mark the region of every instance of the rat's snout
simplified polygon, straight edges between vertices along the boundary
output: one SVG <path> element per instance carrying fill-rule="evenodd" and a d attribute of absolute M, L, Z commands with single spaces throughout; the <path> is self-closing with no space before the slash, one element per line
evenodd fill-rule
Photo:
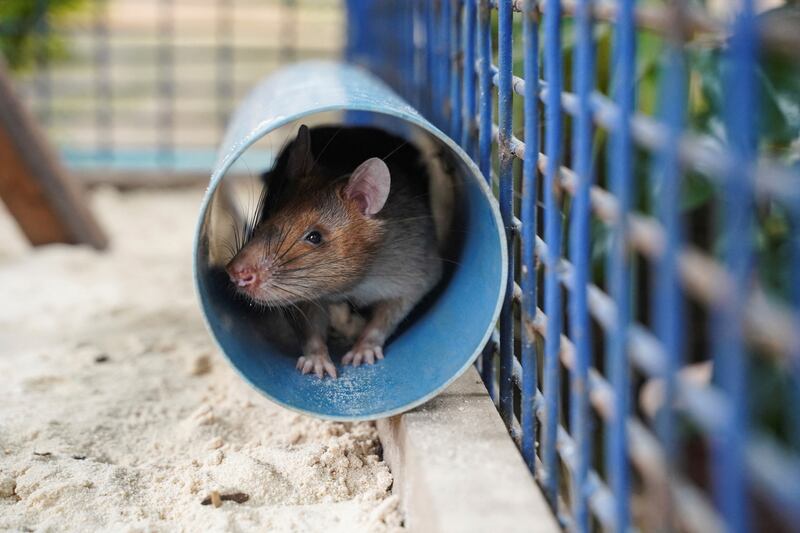
<path fill-rule="evenodd" d="M 244 287 L 255 284 L 258 280 L 257 272 L 254 269 L 245 267 L 238 267 L 234 265 L 229 265 L 226 270 L 232 282 L 239 287 Z"/>
<path fill-rule="evenodd" d="M 246 247 L 226 266 L 226 270 L 232 283 L 239 288 L 250 289 L 259 286 L 268 276 L 268 272 L 257 250 Z"/>

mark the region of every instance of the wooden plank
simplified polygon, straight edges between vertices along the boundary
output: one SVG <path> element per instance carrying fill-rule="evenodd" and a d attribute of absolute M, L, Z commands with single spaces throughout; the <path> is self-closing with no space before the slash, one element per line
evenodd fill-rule
<path fill-rule="evenodd" d="M 104 249 L 109 241 L 89 210 L 81 186 L 68 175 L 32 118 L 28 115 L 19 99 L 14 94 L 4 66 L 0 63 L 0 196 L 30 242 L 34 245 L 54 243 L 88 244 L 98 249 Z"/>
<path fill-rule="evenodd" d="M 561 533 L 561 528 L 508 433 L 475 368 L 471 367 L 442 393 L 427 403 L 403 414 L 376 421 L 385 459 L 394 477 L 393 493 L 399 495 L 406 519 L 405 526 L 411 532 L 438 533 L 481 533 L 489 531 L 501 531 L 505 533 Z"/>

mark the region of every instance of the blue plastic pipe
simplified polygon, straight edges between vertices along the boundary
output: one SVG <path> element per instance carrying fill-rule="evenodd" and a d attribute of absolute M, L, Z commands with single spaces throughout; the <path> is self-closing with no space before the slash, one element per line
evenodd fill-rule
<path fill-rule="evenodd" d="M 386 417 L 412 408 L 435 396 L 473 363 L 492 334 L 506 287 L 506 248 L 503 227 L 496 202 L 478 168 L 457 144 L 429 122 L 379 80 L 361 69 L 336 63 L 316 61 L 297 64 L 274 73 L 257 86 L 237 110 L 226 132 L 201 209 L 194 248 L 194 275 L 199 298 L 207 324 L 222 352 L 246 380 L 275 402 L 298 411 L 329 419 L 358 420 Z M 341 368 L 339 379 L 320 379 L 299 373 L 294 367 L 298 353 L 285 353 L 265 339 L 264 333 L 271 325 L 249 308 L 238 304 L 221 269 L 224 265 L 214 252 L 231 222 L 219 190 L 228 170 L 250 146 L 266 135 L 294 135 L 299 124 L 374 125 L 405 136 L 410 142 L 432 144 L 447 160 L 459 194 L 456 206 L 460 221 L 457 233 L 463 241 L 451 275 L 431 305 L 386 347 L 386 359 L 374 365 Z"/>

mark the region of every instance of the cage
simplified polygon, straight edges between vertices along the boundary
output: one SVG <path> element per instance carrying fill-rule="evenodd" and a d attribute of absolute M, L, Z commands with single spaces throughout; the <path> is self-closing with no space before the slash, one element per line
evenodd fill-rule
<path fill-rule="evenodd" d="M 29 42 L 29 69 L 17 71 L 16 82 L 71 164 L 94 182 L 159 183 L 206 179 L 193 170 L 212 168 L 215 147 L 234 104 L 257 78 L 280 63 L 311 56 L 344 59 L 377 75 L 471 157 L 498 198 L 505 234 L 509 274 L 497 327 L 478 362 L 486 387 L 563 527 L 570 530 L 792 531 L 800 521 L 800 419 L 795 412 L 800 390 L 798 229 L 797 12 L 793 2 L 745 0 L 659 3 L 628 0 L 444 0 L 317 2 L 226 0 L 210 3 L 186 0 L 86 2 L 90 9 L 76 16 L 40 16 L 49 0 L 36 0 L 24 26 L 40 37 Z M 182 33 L 181 19 L 202 18 L 208 30 L 191 39 Z M 60 41 L 75 38 L 74 62 L 55 63 Z M 259 21 L 270 19 L 283 29 L 274 35 L 259 31 Z M 147 88 L 146 105 L 129 107 L 137 87 Z M 89 134 L 74 136 L 66 125 L 87 124 Z M 21 25 L 5 21 L 0 34 L 15 34 Z M 250 158 L 232 171 L 249 177 Z M 269 158 L 268 150 L 255 156 L 253 167 Z M 190 140 L 206 127 L 212 131 L 196 142 Z M 141 138 L 122 134 L 130 126 Z M 70 99 L 90 103 L 80 110 Z"/>

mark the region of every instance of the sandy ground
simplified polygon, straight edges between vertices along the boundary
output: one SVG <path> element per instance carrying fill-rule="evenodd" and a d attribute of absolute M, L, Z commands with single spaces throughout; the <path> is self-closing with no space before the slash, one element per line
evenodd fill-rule
<path fill-rule="evenodd" d="M 215 349 L 205 329 L 194 296 L 190 271 L 191 238 L 201 191 L 125 193 L 102 189 L 92 196 L 95 209 L 113 240 L 113 251 L 100 254 L 80 247 L 50 246 L 29 252 L 5 211 L 0 216 L 0 531 L 395 531 L 401 529 L 396 497 L 391 495 L 392 476 L 382 459 L 374 425 L 366 423 L 346 424 L 321 421 L 292 413 L 267 401 L 238 378 Z M 223 501 L 219 508 L 201 503 L 214 491 L 248 501 Z"/>

